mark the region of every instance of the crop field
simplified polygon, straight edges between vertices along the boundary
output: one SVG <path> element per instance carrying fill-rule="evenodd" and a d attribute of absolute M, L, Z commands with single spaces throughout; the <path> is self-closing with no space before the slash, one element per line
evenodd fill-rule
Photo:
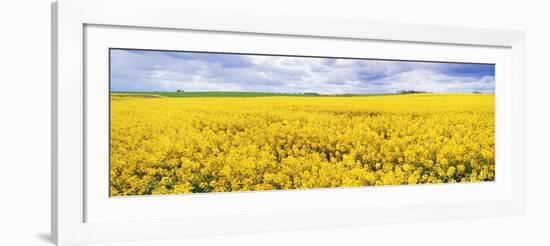
<path fill-rule="evenodd" d="M 325 96 L 315 93 L 304 93 L 298 94 L 266 92 L 237 92 L 215 91 L 210 91 L 206 92 L 115 92 L 110 94 L 117 97 L 177 97 L 175 98 L 184 97 L 277 97 L 282 96 L 289 97 L 287 96 L 300 97 L 314 97 Z M 396 94 L 355 94 L 351 95 L 340 95 L 348 97 L 354 96 L 362 96 L 360 97 L 369 96 L 394 95 Z"/>
<path fill-rule="evenodd" d="M 187 93 L 168 95 L 157 93 L 112 93 L 110 108 L 110 192 L 112 196 L 270 190 L 416 184 L 495 181 L 495 140 L 494 94 L 435 94 L 356 96 L 254 95 L 239 94 L 193 95 Z"/>

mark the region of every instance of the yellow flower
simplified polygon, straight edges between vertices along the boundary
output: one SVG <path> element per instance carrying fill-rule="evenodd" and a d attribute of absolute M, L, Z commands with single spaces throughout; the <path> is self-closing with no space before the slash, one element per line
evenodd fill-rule
<path fill-rule="evenodd" d="M 471 95 L 451 94 L 350 97 L 307 97 L 285 96 L 275 97 L 171 98 L 161 97 L 151 98 L 122 96 L 112 93 L 110 121 L 110 191 L 113 196 L 287 189 L 453 182 L 473 182 L 495 180 L 494 135 L 494 95 Z"/>

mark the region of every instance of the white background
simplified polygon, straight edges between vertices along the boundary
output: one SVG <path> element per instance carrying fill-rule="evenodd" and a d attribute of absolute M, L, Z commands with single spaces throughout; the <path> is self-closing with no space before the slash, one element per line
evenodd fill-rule
<path fill-rule="evenodd" d="M 550 137 L 550 132 L 546 126 L 550 125 L 548 61 L 550 39 L 548 7 L 543 5 L 545 1 L 493 1 L 463 0 L 457 1 L 423 0 L 347 1 L 249 0 L 215 1 L 194 1 L 193 8 L 240 11 L 262 13 L 414 23 L 451 25 L 511 29 L 522 29 L 527 31 L 527 165 L 527 216 L 363 227 L 225 236 L 161 241 L 169 245 L 317 245 L 380 244 L 384 245 L 407 244 L 439 245 L 526 244 L 547 245 L 550 241 L 547 234 L 550 218 L 550 199 L 548 195 L 550 184 L 550 160 L 547 155 Z M 0 73 L 0 168 L 0 245 L 48 245 L 50 217 L 50 9 L 50 0 L 13 0 L 3 2 L 0 8 L 0 59 L 2 63 Z M 150 241 L 109 245 L 157 245 L 161 242 Z"/>

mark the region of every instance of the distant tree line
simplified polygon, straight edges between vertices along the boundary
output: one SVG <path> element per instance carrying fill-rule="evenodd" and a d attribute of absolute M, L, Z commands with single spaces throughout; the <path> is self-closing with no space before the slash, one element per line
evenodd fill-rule
<path fill-rule="evenodd" d="M 430 92 L 425 91 L 413 90 L 400 90 L 396 93 L 399 94 L 419 94 L 432 93 Z"/>

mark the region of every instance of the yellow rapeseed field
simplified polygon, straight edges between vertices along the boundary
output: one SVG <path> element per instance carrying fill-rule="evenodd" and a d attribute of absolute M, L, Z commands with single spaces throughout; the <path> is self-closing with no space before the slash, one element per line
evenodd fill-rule
<path fill-rule="evenodd" d="M 342 97 L 323 96 L 311 97 L 286 96 L 264 97 L 211 97 L 183 98 L 151 97 L 146 98 L 111 95 L 110 157 L 110 191 L 112 196 L 265 190 L 311 188 L 491 181 L 495 179 L 494 124 L 494 95 L 454 94 L 403 95 Z"/>

